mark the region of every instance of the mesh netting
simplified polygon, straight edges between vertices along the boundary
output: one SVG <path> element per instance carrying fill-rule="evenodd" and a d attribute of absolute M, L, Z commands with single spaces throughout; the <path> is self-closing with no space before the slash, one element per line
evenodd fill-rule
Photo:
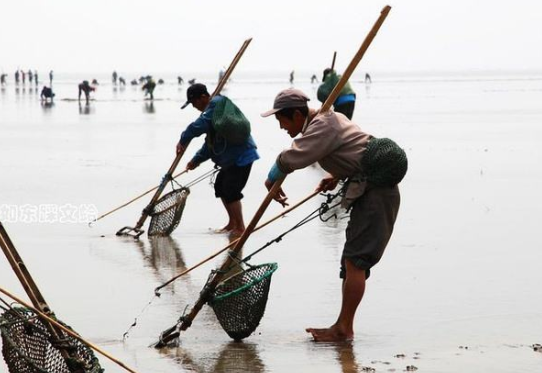
<path fill-rule="evenodd" d="M 368 144 L 367 148 L 362 161 L 364 166 L 367 181 L 377 186 L 389 187 L 397 185 L 404 177 L 407 171 L 408 163 L 406 153 L 393 140 L 386 138 L 373 138 Z"/>
<path fill-rule="evenodd" d="M 254 332 L 264 314 L 270 288 L 271 276 L 278 267 L 277 263 L 269 263 L 257 266 L 241 272 L 231 277 L 219 285 L 215 290 L 214 295 L 209 303 L 213 309 L 221 325 L 228 335 L 235 340 L 240 340 L 247 337 Z"/>
<path fill-rule="evenodd" d="M 188 188 L 181 188 L 167 193 L 156 202 L 150 215 L 152 217 L 149 228 L 148 233 L 149 236 L 168 236 L 174 231 L 180 222 L 187 198 L 190 192 Z"/>
<path fill-rule="evenodd" d="M 52 336 L 43 322 L 38 318 L 34 312 L 26 308 L 16 307 L 3 313 L 0 317 L 0 330 L 2 338 L 2 350 L 3 356 L 10 373 L 102 373 L 103 370 L 91 349 L 76 339 L 61 331 L 61 343 L 53 343 Z M 60 345 L 71 356 L 65 359 L 59 350 Z"/>
<path fill-rule="evenodd" d="M 217 133 L 226 139 L 230 143 L 234 145 L 240 145 L 246 142 L 251 132 L 250 123 L 241 111 L 231 100 L 222 95 L 222 99 L 217 102 L 214 109 L 212 121 L 213 127 Z"/>

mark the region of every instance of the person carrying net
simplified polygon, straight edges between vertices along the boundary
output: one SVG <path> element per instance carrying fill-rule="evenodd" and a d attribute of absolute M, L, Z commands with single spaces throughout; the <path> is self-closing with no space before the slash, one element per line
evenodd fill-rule
<path fill-rule="evenodd" d="M 315 341 L 330 342 L 353 340 L 354 334 L 353 326 L 355 314 L 364 294 L 366 280 L 370 274 L 370 269 L 379 262 L 391 236 L 400 205 L 400 197 L 398 184 L 406 172 L 406 154 L 394 143 L 388 139 L 377 139 L 363 131 L 343 114 L 330 111 L 322 113 L 308 107 L 309 98 L 301 91 L 296 89 L 287 89 L 280 92 L 275 98 L 273 109 L 261 114 L 264 118 L 274 114 L 280 125 L 294 140 L 291 148 L 281 152 L 269 173 L 265 185 L 269 191 L 275 182 L 295 170 L 304 168 L 316 162 L 329 174 L 323 178 L 316 189 L 322 191 L 334 190 L 340 180 L 346 180 L 348 184 L 342 205 L 350 210 L 350 219 L 346 232 L 346 240 L 341 259 L 341 275 L 343 279 L 341 311 L 337 320 L 331 327 L 321 329 L 307 328 L 306 332 L 311 333 Z M 287 197 L 281 187 L 275 198 L 283 206 L 287 204 Z"/>
<path fill-rule="evenodd" d="M 196 83 L 187 88 L 187 102 L 180 108 L 184 108 L 191 104 L 202 114 L 184 130 L 177 145 L 177 153 L 183 152 L 193 138 L 206 134 L 205 143 L 188 163 L 185 168 L 191 171 L 210 158 L 220 168 L 214 187 L 216 197 L 221 199 L 228 215 L 229 220 L 227 224 L 216 232 L 229 232 L 232 237 L 239 237 L 245 229 L 241 201 L 243 197 L 242 191 L 247 183 L 253 162 L 259 159 L 255 142 L 250 133 L 250 124 L 239 109 L 225 96 L 218 95 L 211 99 L 206 86 L 200 83 Z"/>

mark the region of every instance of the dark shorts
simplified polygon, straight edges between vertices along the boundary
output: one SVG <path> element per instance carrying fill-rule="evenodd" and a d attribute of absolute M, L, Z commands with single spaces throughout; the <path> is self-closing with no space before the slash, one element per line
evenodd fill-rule
<path fill-rule="evenodd" d="M 337 112 L 344 114 L 348 119 L 352 120 L 353 115 L 355 107 L 355 101 L 351 101 L 353 102 L 347 102 L 341 105 L 334 106 L 334 111 Z"/>
<path fill-rule="evenodd" d="M 364 195 L 357 200 L 354 204 L 350 215 L 350 219 L 346 231 L 346 242 L 344 246 L 341 262 L 341 268 L 340 277 L 345 279 L 346 271 L 345 260 L 349 260 L 352 264 L 358 268 L 366 271 L 366 279 L 370 274 L 370 270 L 381 258 L 393 231 L 394 224 L 398 213 L 400 202 L 400 195 L 398 187 L 373 187 L 366 191 Z"/>
<path fill-rule="evenodd" d="M 224 200 L 225 203 L 229 203 L 241 200 L 243 197 L 242 191 L 246 184 L 251 171 L 252 163 L 245 166 L 232 166 L 221 168 L 216 178 L 214 186 L 215 190 L 215 196 Z"/>

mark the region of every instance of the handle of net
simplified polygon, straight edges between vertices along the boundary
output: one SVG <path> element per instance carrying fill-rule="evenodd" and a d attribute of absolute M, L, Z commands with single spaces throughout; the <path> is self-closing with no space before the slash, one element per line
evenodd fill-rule
<path fill-rule="evenodd" d="M 159 340 L 153 347 L 160 348 L 164 347 L 170 342 L 179 337 L 180 332 L 188 329 L 199 312 L 208 301 L 210 296 L 222 279 L 227 270 L 230 266 L 233 260 L 246 242 L 271 202 L 276 196 L 285 178 L 285 176 L 275 181 L 259 208 L 232 250 L 232 255 L 228 255 L 222 266 L 218 269 L 207 283 L 202 291 L 198 300 L 188 315 L 183 316 L 180 321 L 180 325 L 178 324 L 161 333 Z"/>
<path fill-rule="evenodd" d="M 332 91 L 322 106 L 320 112 L 328 111 L 336 100 L 344 86 L 350 78 L 353 72 L 361 60 L 389 13 L 392 8 L 387 4 L 382 10 L 380 15 L 363 42 L 358 51 L 351 61 L 341 78 Z"/>

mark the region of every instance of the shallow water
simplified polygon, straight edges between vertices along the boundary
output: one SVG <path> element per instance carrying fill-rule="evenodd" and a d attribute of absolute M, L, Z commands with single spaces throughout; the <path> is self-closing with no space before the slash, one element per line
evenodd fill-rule
<path fill-rule="evenodd" d="M 255 257 L 251 263 L 278 262 L 265 315 L 257 332 L 242 343 L 233 343 L 223 331 L 209 308 L 205 307 L 189 330 L 182 334 L 180 346 L 157 351 L 149 347 L 161 331 L 174 324 L 187 305 L 194 303 L 211 269 L 221 263 L 219 258 L 197 269 L 163 290 L 161 298 L 153 298 L 153 288 L 228 244 L 227 237 L 209 232 L 225 223 L 225 213 L 207 181 L 193 187 L 179 228 L 168 239 L 142 240 L 115 237 L 114 232 L 126 225 L 134 225 L 149 196 L 89 227 L 81 222 L 24 222 L 33 206 L 56 206 L 66 212 L 70 207 L 95 206 L 100 215 L 156 185 L 170 166 L 180 131 L 198 114 L 194 109 L 178 110 L 186 89 L 172 84 L 157 87 L 154 104 L 144 100 L 139 88 L 101 85 L 89 105 L 76 103 L 76 88 L 70 80 L 55 82 L 57 97 L 53 106 L 40 105 L 38 91 L 8 86 L 0 90 L 1 213 L 6 228 L 52 309 L 78 332 L 139 372 L 285 372 L 357 372 L 368 366 L 380 371 L 404 371 L 409 364 L 430 372 L 476 371 L 481 372 L 539 371 L 542 355 L 529 347 L 542 339 L 538 228 L 542 204 L 537 196 L 542 186 L 540 138 L 542 131 L 542 77 L 538 76 L 374 77 L 371 87 L 353 82 L 359 97 L 354 120 L 373 135 L 393 138 L 408 151 L 410 170 L 401 186 L 402 204 L 394 234 L 382 261 L 374 268 L 357 318 L 355 341 L 350 345 L 312 344 L 303 328 L 327 326 L 335 320 L 340 304 L 338 269 L 346 220 L 309 223 Z M 249 221 L 266 194 L 262 183 L 276 155 L 292 141 L 273 118 L 262 119 L 258 115 L 270 107 L 275 93 L 288 86 L 277 78 L 263 81 L 237 79 L 226 90 L 251 121 L 261 158 L 254 166 L 244 197 L 245 220 Z M 318 197 L 251 237 L 244 249 L 246 255 L 284 232 L 319 206 L 323 199 Z M 323 174 L 316 166 L 289 175 L 283 186 L 293 203 L 310 194 Z M 19 295 L 25 294 L 5 260 L 0 260 L 0 285 Z M 208 163 L 179 180 L 184 184 L 212 168 Z M 316 107 L 315 86 L 305 81 L 295 85 L 308 93 Z M 16 219 L 7 219 L 5 206 L 27 209 Z M 106 371 L 123 370 L 100 356 Z M 273 203 L 262 221 L 282 211 Z M 137 324 L 124 342 L 122 336 L 137 316 Z M 190 144 L 188 156 L 202 145 L 201 139 Z M 49 208 L 49 220 L 60 215 Z"/>

